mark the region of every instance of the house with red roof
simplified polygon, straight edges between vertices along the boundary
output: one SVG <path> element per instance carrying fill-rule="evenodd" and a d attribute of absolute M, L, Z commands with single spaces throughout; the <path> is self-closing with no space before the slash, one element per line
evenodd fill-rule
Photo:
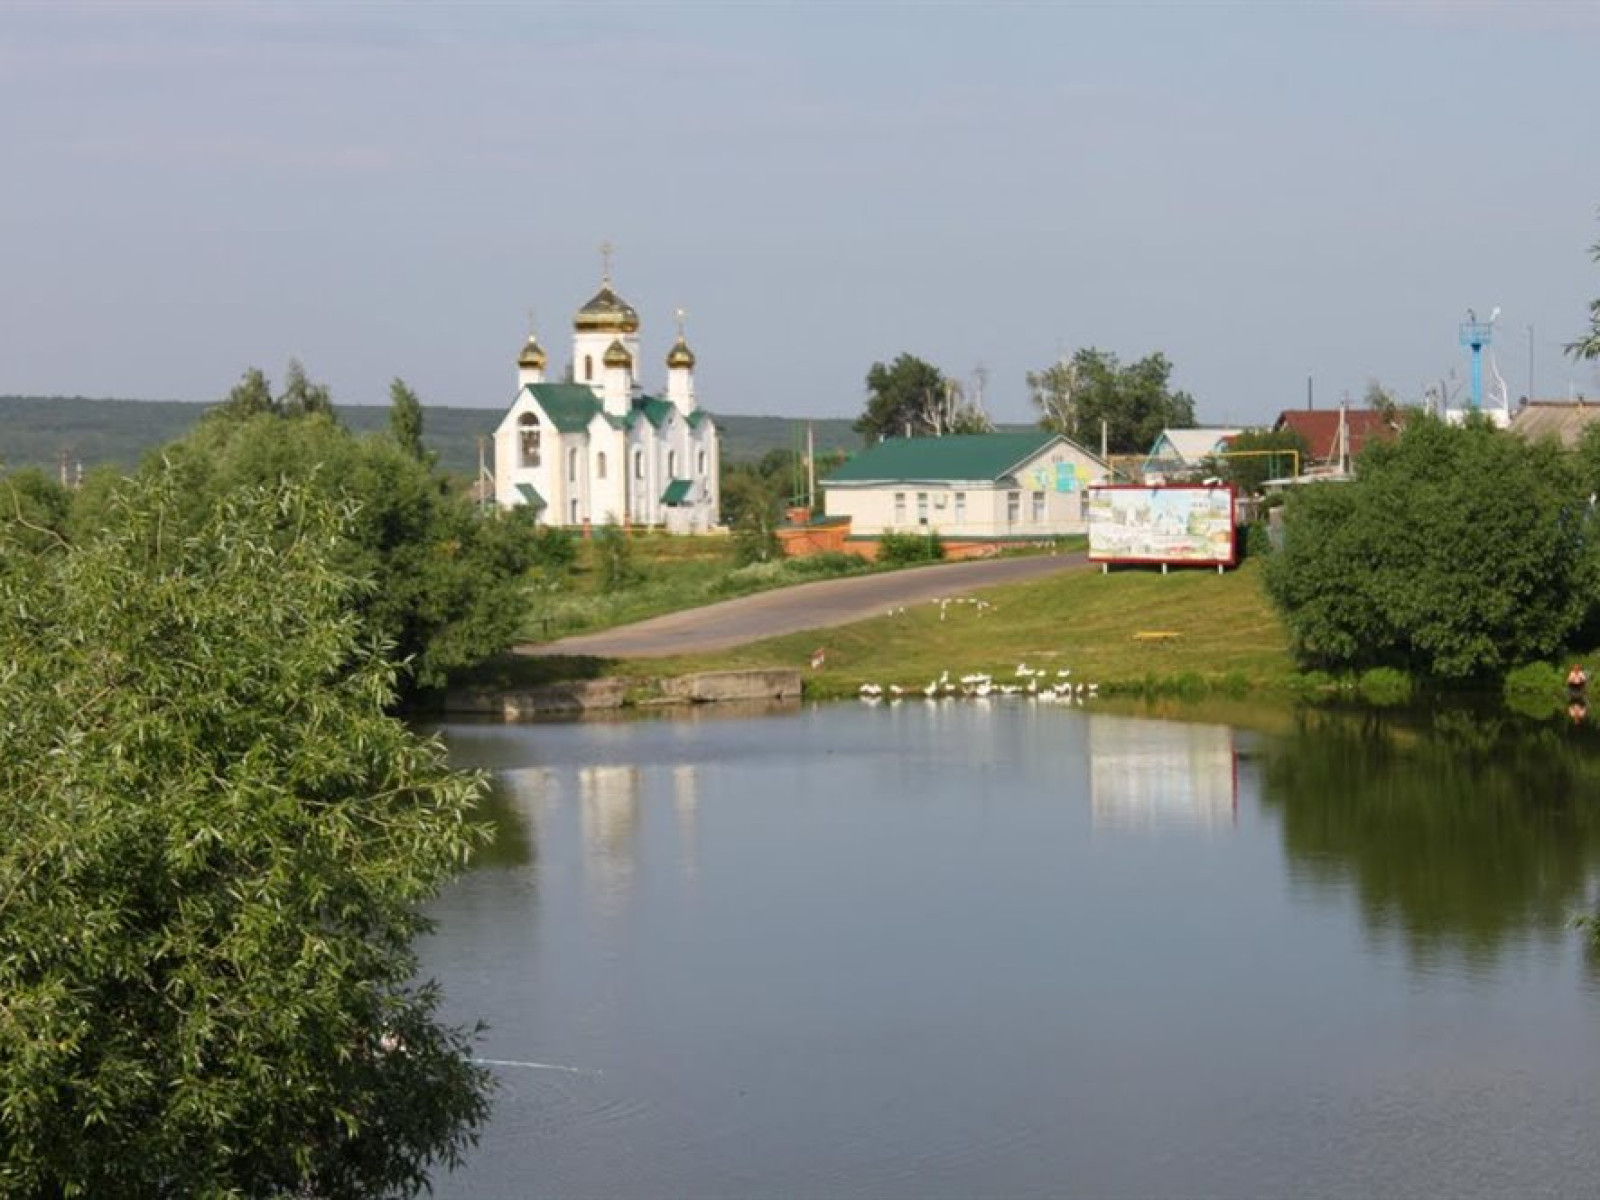
<path fill-rule="evenodd" d="M 1401 422 L 1391 414 L 1372 409 L 1282 410 L 1273 427 L 1274 431 L 1291 430 L 1299 434 L 1308 446 L 1308 467 L 1339 467 L 1342 461 L 1353 460 L 1369 442 L 1389 440 L 1398 434 Z"/>

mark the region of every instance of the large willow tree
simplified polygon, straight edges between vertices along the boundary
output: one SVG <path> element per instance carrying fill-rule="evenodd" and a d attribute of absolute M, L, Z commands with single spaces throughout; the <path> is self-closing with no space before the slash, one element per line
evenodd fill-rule
<path fill-rule="evenodd" d="M 68 545 L 33 518 L 39 508 L 0 502 L 0 1193 L 9 1196 L 378 1195 L 418 1191 L 432 1164 L 457 1160 L 486 1114 L 486 1076 L 468 1058 L 467 1034 L 439 1024 L 433 987 L 416 983 L 412 940 L 427 924 L 417 910 L 465 860 L 477 836 L 471 817 L 480 781 L 447 770 L 442 751 L 385 714 L 397 680 L 382 647 L 367 642 L 353 598 L 362 585 L 338 567 L 351 514 L 303 485 L 247 490 L 216 504 L 198 525 L 179 519 L 178 482 L 172 473 L 155 473 L 120 490 L 105 530 Z"/>

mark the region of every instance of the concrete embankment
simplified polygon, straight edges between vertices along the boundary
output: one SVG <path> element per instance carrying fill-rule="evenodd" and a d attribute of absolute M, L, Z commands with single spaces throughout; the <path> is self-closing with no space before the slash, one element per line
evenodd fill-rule
<path fill-rule="evenodd" d="M 651 680 L 607 679 L 562 682 L 523 688 L 459 688 L 447 692 L 444 709 L 449 714 L 491 716 L 513 721 L 605 711 L 637 706 L 798 700 L 801 694 L 801 672 L 794 668 L 703 672 L 677 677 Z"/>

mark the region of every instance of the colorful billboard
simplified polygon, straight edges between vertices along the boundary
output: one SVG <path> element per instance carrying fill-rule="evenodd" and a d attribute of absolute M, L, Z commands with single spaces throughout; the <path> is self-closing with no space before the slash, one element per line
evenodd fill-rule
<path fill-rule="evenodd" d="M 1236 562 L 1234 490 L 1227 486 L 1165 486 L 1109 485 L 1090 488 L 1088 522 L 1088 558 L 1094 562 L 1208 565 L 1231 566 Z"/>

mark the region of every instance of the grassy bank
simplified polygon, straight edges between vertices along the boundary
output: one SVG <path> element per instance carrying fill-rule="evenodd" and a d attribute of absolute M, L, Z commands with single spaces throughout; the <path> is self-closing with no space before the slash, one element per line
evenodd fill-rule
<path fill-rule="evenodd" d="M 809 698 L 854 695 L 864 682 L 919 690 L 947 670 L 953 677 L 983 671 L 1009 683 L 1019 662 L 1050 674 L 1070 669 L 1072 681 L 1097 682 L 1103 695 L 1119 691 L 1178 695 L 1217 692 L 1236 695 L 1294 688 L 1296 678 L 1283 630 L 1261 587 L 1259 565 L 1248 564 L 1233 572 L 1120 570 L 1105 576 L 1092 569 L 983 591 L 984 608 L 975 603 L 923 604 L 852 625 L 776 638 L 713 654 L 632 662 L 620 660 L 524 660 L 494 674 L 505 685 L 597 676 L 666 676 L 706 670 L 803 665 Z M 825 665 L 814 671 L 807 665 L 815 649 L 825 649 Z"/>

